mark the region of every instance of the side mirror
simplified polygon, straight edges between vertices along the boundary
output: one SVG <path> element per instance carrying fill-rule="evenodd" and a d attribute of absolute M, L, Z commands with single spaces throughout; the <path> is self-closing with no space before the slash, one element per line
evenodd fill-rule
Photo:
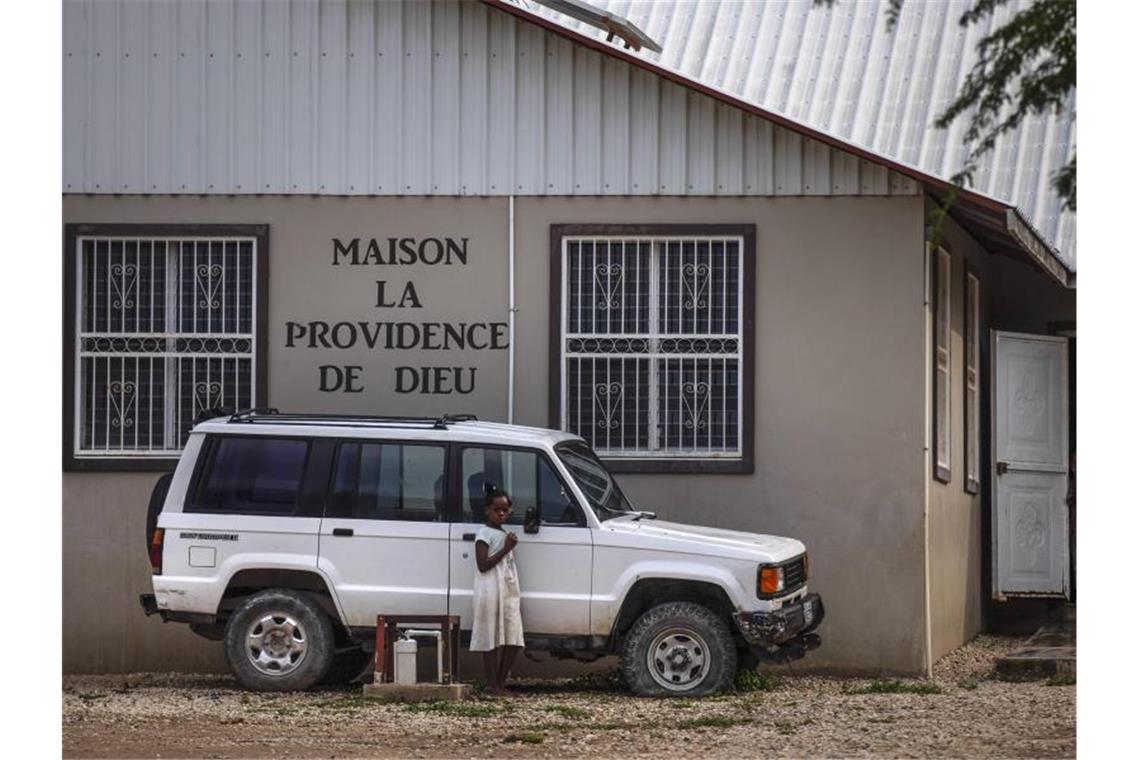
<path fill-rule="evenodd" d="M 536 508 L 531 506 L 526 508 L 524 515 L 524 532 L 528 534 L 535 534 L 539 532 L 540 524 Z"/>

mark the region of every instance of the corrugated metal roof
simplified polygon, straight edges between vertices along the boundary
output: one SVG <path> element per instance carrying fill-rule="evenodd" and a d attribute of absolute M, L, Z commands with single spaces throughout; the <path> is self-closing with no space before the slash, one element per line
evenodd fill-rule
<path fill-rule="evenodd" d="M 433 2 L 189 0 L 156 3 L 137 0 L 70 0 L 64 4 L 64 191 L 85 193 L 419 195 L 916 195 L 922 188 L 912 178 L 807 137 L 481 3 L 438 0 Z"/>
<path fill-rule="evenodd" d="M 1012 0 L 982 23 L 963 29 L 957 21 L 973 0 L 906 1 L 893 32 L 885 24 L 887 0 L 839 0 L 830 7 L 816 5 L 810 0 L 591 0 L 598 8 L 626 17 L 663 46 L 660 54 L 644 49 L 634 54 L 714 88 L 946 179 L 963 165 L 965 117 L 944 130 L 933 128 L 933 121 L 950 102 L 976 59 L 975 46 L 981 37 L 1032 1 Z M 980 168 L 972 188 L 1012 203 L 1056 247 L 1067 264 L 1076 268 L 1076 214 L 1062 210 L 1062 203 L 1049 181 L 1076 150 L 1075 96 L 1063 113 L 1026 118 L 1018 129 L 1000 139 Z M 584 35 L 603 40 L 605 33 L 526 0 L 509 0 L 532 13 L 551 19 Z"/>

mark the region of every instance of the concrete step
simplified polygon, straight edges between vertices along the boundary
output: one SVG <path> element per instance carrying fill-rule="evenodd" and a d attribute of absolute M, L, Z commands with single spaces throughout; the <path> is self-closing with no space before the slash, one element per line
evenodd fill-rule
<path fill-rule="evenodd" d="M 1076 625 L 1074 621 L 1043 626 L 1028 639 L 1018 649 L 1006 656 L 998 659 L 996 666 L 997 672 L 1003 676 L 1019 678 L 1047 677 L 1063 674 L 1076 675 Z"/>

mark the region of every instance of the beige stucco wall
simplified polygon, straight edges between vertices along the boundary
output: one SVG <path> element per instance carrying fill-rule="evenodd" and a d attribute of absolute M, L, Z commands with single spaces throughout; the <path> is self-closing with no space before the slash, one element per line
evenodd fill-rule
<path fill-rule="evenodd" d="M 812 556 L 812 587 L 823 594 L 828 616 L 821 629 L 825 644 L 796 666 L 914 673 L 922 670 L 924 651 L 923 409 L 922 202 L 920 198 L 628 199 L 621 201 L 576 198 L 517 200 L 519 325 L 515 343 L 531 378 L 517 389 L 516 419 L 522 423 L 548 424 L 548 370 L 536 358 L 547 356 L 550 223 L 755 223 L 757 227 L 756 308 L 755 475 L 622 475 L 619 482 L 635 501 L 668 519 L 793 536 L 805 541 Z"/>
<path fill-rule="evenodd" d="M 929 458 L 926 465 L 929 493 L 929 561 L 932 662 L 971 639 L 985 627 L 991 580 L 989 566 L 992 559 L 989 538 L 991 472 L 990 439 L 990 329 L 1048 335 L 1053 322 L 1076 322 L 1076 290 L 1062 287 L 1036 267 L 1008 257 L 987 254 L 969 234 L 952 219 L 945 220 L 941 238 L 953 256 L 951 362 L 952 455 L 951 482 L 943 483 L 934 478 Z M 981 430 L 981 487 L 977 496 L 965 492 L 964 427 L 964 280 L 967 263 L 981 279 Z M 927 202 L 928 214 L 934 208 Z"/>
<path fill-rule="evenodd" d="M 146 551 L 146 508 L 152 487 L 159 477 L 156 473 L 65 473 L 63 480 L 62 592 L 63 654 L 62 668 L 65 673 L 127 672 L 150 670 L 216 671 L 225 668 L 221 648 L 191 633 L 186 625 L 164 624 L 156 616 L 146 617 L 138 603 L 138 594 L 149 593 L 151 572 Z"/>
<path fill-rule="evenodd" d="M 932 663 L 954 648 L 970 640 L 983 628 L 983 591 L 982 587 L 983 553 L 982 541 L 983 501 L 986 481 L 988 384 L 986 377 L 988 342 L 988 296 L 991 285 L 988 267 L 991 258 L 953 219 L 946 219 L 942 231 L 942 244 L 952 254 L 951 299 L 951 480 L 944 484 L 933 477 L 932 454 L 926 457 L 925 470 L 929 483 L 929 554 Z M 979 440 L 983 483 L 978 494 L 972 495 L 965 491 L 964 371 L 965 353 L 965 273 L 967 265 L 981 280 L 981 323 L 979 330 L 981 355 Z"/>
<path fill-rule="evenodd" d="M 547 425 L 549 224 L 572 222 L 756 223 L 757 227 L 755 474 L 749 475 L 621 476 L 633 499 L 671 519 L 794 536 L 806 542 L 812 554 L 813 584 L 828 604 L 823 647 L 795 667 L 919 673 L 926 658 L 923 491 L 927 468 L 923 436 L 922 199 L 915 197 L 887 198 L 657 199 L 518 199 L 517 204 L 517 422 Z M 434 353 L 284 348 L 286 320 L 507 320 L 507 203 L 506 199 L 230 198 L 66 197 L 64 203 L 65 222 L 220 222 L 270 224 L 269 404 L 292 409 L 410 413 L 461 410 L 495 420 L 506 417 L 506 351 L 482 351 L 441 359 Z M 64 667 L 68 672 L 219 667 L 220 648 L 177 627 L 143 619 L 135 598 L 150 585 L 143 545 L 143 514 L 154 475 L 64 474 Z M 330 237 L 469 237 L 468 267 L 332 267 Z M 394 395 L 391 369 L 404 364 L 452 364 L 478 367 L 477 390 L 466 397 Z M 375 279 L 414 279 L 425 307 L 408 317 L 375 307 Z M 333 362 L 364 366 L 365 394 L 320 394 L 316 389 L 316 366 Z M 83 618 L 99 613 L 95 629 Z"/>

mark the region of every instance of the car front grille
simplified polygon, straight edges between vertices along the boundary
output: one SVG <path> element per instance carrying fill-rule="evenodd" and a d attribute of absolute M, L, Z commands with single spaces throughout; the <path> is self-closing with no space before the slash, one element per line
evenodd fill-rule
<path fill-rule="evenodd" d="M 785 592 L 797 589 L 805 583 L 806 579 L 804 569 L 804 556 L 792 560 L 784 565 L 784 576 L 785 584 L 784 588 Z"/>

